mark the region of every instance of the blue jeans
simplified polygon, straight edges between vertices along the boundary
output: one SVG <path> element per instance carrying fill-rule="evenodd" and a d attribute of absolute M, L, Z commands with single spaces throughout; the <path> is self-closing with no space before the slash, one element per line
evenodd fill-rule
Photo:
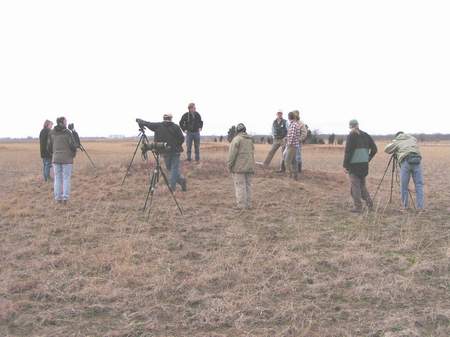
<path fill-rule="evenodd" d="M 195 160 L 198 161 L 200 160 L 200 132 L 190 132 L 188 131 L 186 135 L 187 155 L 187 160 L 191 161 L 192 143 L 193 142 L 194 142 L 195 154 Z"/>
<path fill-rule="evenodd" d="M 71 180 L 72 168 L 73 164 L 61 164 L 53 163 L 54 171 L 54 194 L 55 200 L 68 200 L 69 198 L 71 187 Z"/>
<path fill-rule="evenodd" d="M 168 153 L 163 155 L 164 160 L 166 167 L 169 172 L 169 176 L 168 178 L 169 182 L 169 186 L 173 192 L 174 191 L 175 191 L 177 183 L 181 185 L 185 182 L 185 178 L 180 174 L 180 153 Z"/>
<path fill-rule="evenodd" d="M 301 163 L 302 161 L 301 146 L 301 144 L 298 148 L 297 146 L 296 159 L 297 163 Z"/>
<path fill-rule="evenodd" d="M 409 191 L 408 189 L 409 183 L 411 176 L 412 176 L 415 187 L 416 195 L 416 209 L 424 209 L 424 194 L 423 187 L 424 183 L 423 178 L 421 164 L 413 165 L 409 164 L 405 158 L 400 165 L 401 194 L 401 196 L 403 207 L 408 208 L 408 203 Z"/>
<path fill-rule="evenodd" d="M 47 182 L 50 178 L 50 170 L 52 166 L 52 159 L 50 158 L 43 158 L 43 173 L 44 181 Z"/>

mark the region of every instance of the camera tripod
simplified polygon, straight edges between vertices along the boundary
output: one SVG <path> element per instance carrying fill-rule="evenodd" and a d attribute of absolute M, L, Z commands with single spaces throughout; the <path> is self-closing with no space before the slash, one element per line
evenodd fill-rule
<path fill-rule="evenodd" d="M 160 155 L 158 152 L 152 151 L 152 153 L 155 159 L 156 164 L 151 176 L 149 188 L 145 201 L 143 209 L 145 211 L 148 203 L 148 217 L 150 216 L 151 208 L 153 201 L 153 197 L 161 175 L 181 215 L 183 215 L 183 212 L 176 198 L 174 193 L 170 187 L 168 180 L 166 175 L 162 169 L 160 163 Z"/>
<path fill-rule="evenodd" d="M 90 157 L 87 151 L 81 143 L 79 143 L 79 148 L 84 154 L 85 152 L 85 154 L 90 162 L 93 168 L 96 169 L 96 167 L 94 163 Z"/>
<path fill-rule="evenodd" d="M 128 176 L 129 172 L 133 162 L 138 149 L 142 142 L 143 143 L 148 143 L 148 139 L 145 133 L 145 131 L 143 127 L 140 127 L 139 130 L 139 135 L 138 133 L 139 140 L 135 149 L 133 155 L 129 164 L 127 168 L 127 170 L 123 178 L 121 185 L 123 185 L 127 176 Z M 145 153 L 145 158 L 143 159 L 147 159 L 147 158 Z"/>
<path fill-rule="evenodd" d="M 390 194 L 388 203 L 390 204 L 392 203 L 392 199 L 394 186 L 394 181 L 396 181 L 399 185 L 398 170 L 399 165 L 398 160 L 396 154 L 392 154 L 389 160 L 383 175 L 378 185 L 375 193 L 372 199 L 375 200 L 375 198 L 390 168 L 391 168 Z M 409 196 L 411 200 L 414 207 L 415 209 L 415 205 L 413 197 L 411 191 L 408 189 Z"/>

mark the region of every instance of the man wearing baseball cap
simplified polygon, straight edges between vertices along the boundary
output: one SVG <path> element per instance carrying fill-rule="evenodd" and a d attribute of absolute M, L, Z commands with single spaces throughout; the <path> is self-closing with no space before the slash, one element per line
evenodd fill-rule
<path fill-rule="evenodd" d="M 180 170 L 180 156 L 183 151 L 182 145 L 184 141 L 184 136 L 179 126 L 172 122 L 173 114 L 167 113 L 163 115 L 163 122 L 157 123 L 152 123 L 137 118 L 136 121 L 141 127 L 145 127 L 155 132 L 154 141 L 167 143 L 168 149 L 162 155 L 164 159 L 167 170 L 170 172 L 169 177 L 169 185 L 171 190 L 175 191 L 177 182 L 181 187 L 182 191 L 186 191 L 186 178 L 181 175 Z"/>
<path fill-rule="evenodd" d="M 374 157 L 377 152 L 377 147 L 371 136 L 365 132 L 359 129 L 359 124 L 357 120 L 353 119 L 349 123 L 350 132 L 346 139 L 345 154 L 343 165 L 344 168 L 349 175 L 351 186 L 351 195 L 353 199 L 354 205 L 350 212 L 357 213 L 362 213 L 362 198 L 365 202 L 369 210 L 373 208 L 373 203 L 366 186 L 366 177 L 368 174 L 369 164 L 370 160 Z"/>

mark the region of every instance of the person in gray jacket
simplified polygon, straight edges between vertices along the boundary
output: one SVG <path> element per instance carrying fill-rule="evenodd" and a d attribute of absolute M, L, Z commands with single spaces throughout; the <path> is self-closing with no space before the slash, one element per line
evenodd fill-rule
<path fill-rule="evenodd" d="M 54 194 L 55 200 L 59 203 L 67 203 L 70 195 L 71 187 L 71 178 L 73 162 L 76 152 L 77 147 L 71 132 L 67 128 L 67 121 L 65 117 L 60 117 L 56 120 L 57 124 L 49 134 L 48 150 L 52 155 L 52 161 L 54 169 Z"/>

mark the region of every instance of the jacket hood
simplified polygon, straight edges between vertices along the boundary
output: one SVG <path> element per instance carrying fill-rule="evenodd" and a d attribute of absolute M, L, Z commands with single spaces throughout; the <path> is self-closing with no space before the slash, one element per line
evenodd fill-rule
<path fill-rule="evenodd" d="M 401 134 L 396 137 L 395 136 L 395 140 L 405 140 L 410 139 L 413 137 L 407 134 L 403 133 Z"/>
<path fill-rule="evenodd" d="M 242 132 L 237 135 L 239 135 L 243 137 L 243 138 L 252 139 L 252 137 L 245 132 Z"/>
<path fill-rule="evenodd" d="M 60 132 L 61 132 L 67 129 L 65 126 L 58 125 L 57 124 L 54 128 L 55 131 Z"/>

